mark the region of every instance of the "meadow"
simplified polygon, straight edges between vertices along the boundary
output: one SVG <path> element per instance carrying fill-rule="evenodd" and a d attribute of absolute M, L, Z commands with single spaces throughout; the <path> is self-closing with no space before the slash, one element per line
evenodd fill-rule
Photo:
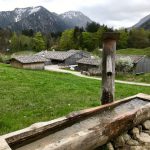
<path fill-rule="evenodd" d="M 63 116 L 71 112 L 100 105 L 101 89 L 101 82 L 97 80 L 93 80 L 79 77 L 68 74 L 44 71 L 40 71 L 26 70 L 13 68 L 9 65 L 4 64 L 0 64 L 0 135 L 20 129 L 24 128 L 32 124 L 37 122 L 46 121 L 59 117 Z M 150 94 L 150 87 L 137 86 L 133 85 L 120 84 L 116 84 L 116 90 L 115 94 L 116 96 L 116 100 L 140 93 Z"/>

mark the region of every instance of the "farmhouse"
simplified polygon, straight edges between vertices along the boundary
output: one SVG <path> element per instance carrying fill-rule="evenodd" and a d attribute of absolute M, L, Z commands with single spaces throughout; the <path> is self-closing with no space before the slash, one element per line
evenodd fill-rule
<path fill-rule="evenodd" d="M 77 64 L 77 62 L 78 60 L 83 58 L 84 57 L 88 58 L 89 56 L 90 58 L 90 54 L 87 52 L 86 52 L 79 50 L 70 50 L 68 51 L 43 51 L 36 54 L 36 55 L 45 57 L 47 59 L 51 60 L 52 65 L 53 64 L 65 65 L 69 66 L 67 65 L 73 65 Z"/>
<path fill-rule="evenodd" d="M 33 56 L 19 56 L 11 59 L 11 62 L 10 62 L 12 66 L 18 68 L 31 69 L 35 69 L 40 70 L 44 69 L 45 64 L 48 60 L 45 58 L 41 56 L 31 55 Z"/>

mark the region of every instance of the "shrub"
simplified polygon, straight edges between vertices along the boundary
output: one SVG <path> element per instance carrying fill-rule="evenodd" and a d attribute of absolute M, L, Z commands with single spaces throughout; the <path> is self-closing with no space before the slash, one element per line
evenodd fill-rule
<path fill-rule="evenodd" d="M 133 62 L 130 57 L 122 58 L 124 57 L 120 58 L 116 61 L 116 72 L 130 73 L 133 71 L 134 66 Z"/>
<path fill-rule="evenodd" d="M 0 54 L 0 62 L 3 63 L 9 63 L 10 59 L 10 57 L 11 56 L 7 55 Z"/>

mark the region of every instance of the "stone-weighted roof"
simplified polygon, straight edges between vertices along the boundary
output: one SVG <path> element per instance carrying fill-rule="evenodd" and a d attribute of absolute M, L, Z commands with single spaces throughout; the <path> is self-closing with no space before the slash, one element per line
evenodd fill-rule
<path fill-rule="evenodd" d="M 32 63 L 45 62 L 47 62 L 49 60 L 41 56 L 33 55 L 29 55 L 27 56 L 19 56 L 12 58 L 12 60 L 16 60 L 20 62 L 21 63 L 25 64 Z"/>
<path fill-rule="evenodd" d="M 57 60 L 61 60 L 62 61 L 72 56 L 77 53 L 82 52 L 79 50 L 71 50 L 67 51 L 42 51 L 36 54 L 37 55 L 43 56 L 44 57 L 48 59 Z M 86 56 L 86 54 L 84 51 L 85 54 L 82 54 Z"/>
<path fill-rule="evenodd" d="M 96 58 L 83 58 L 77 61 L 78 64 L 82 64 L 95 65 L 97 66 L 101 64 L 101 59 L 99 58 L 100 59 Z"/>

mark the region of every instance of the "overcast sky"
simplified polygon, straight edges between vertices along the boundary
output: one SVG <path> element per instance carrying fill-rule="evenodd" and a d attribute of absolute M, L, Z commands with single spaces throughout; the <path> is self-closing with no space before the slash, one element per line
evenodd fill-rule
<path fill-rule="evenodd" d="M 113 27 L 117 28 L 122 27 L 129 27 L 133 25 L 138 22 L 141 18 L 146 16 L 146 15 L 150 14 L 150 0 L 0 0 L 0 11 L 12 10 L 17 7 L 21 8 L 25 7 L 34 6 L 43 6 L 49 10 L 50 11 L 58 13 L 62 13 L 71 10 L 81 11 L 82 12 L 93 20 L 100 23 L 101 24 L 106 24 Z"/>

